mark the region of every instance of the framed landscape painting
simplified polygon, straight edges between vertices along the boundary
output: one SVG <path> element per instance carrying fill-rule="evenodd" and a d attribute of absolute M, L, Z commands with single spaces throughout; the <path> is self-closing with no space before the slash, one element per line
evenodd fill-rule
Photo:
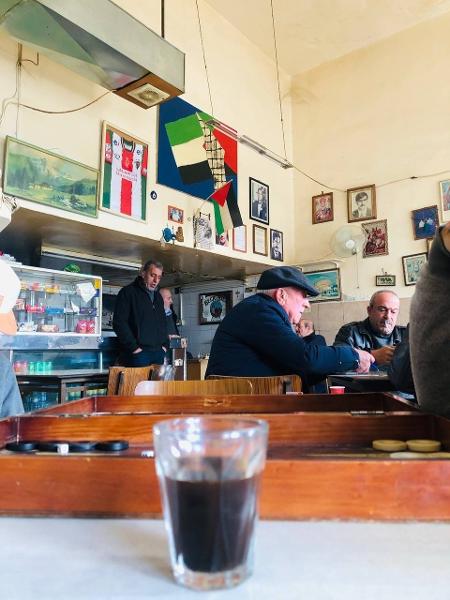
<path fill-rule="evenodd" d="M 3 182 L 3 190 L 5 194 L 91 217 L 97 217 L 98 170 L 59 155 L 8 136 L 6 140 L 5 159 Z"/>
<path fill-rule="evenodd" d="M 340 273 L 339 269 L 332 269 L 328 270 L 324 270 L 311 272 L 303 272 L 309 283 L 319 291 L 319 295 L 316 297 L 311 297 L 309 302 L 320 301 L 327 301 L 340 300 L 342 295 L 341 292 Z"/>
<path fill-rule="evenodd" d="M 101 162 L 101 191 L 99 201 L 99 209 L 140 221 L 146 221 L 147 182 L 148 144 L 104 122 L 103 126 Z"/>

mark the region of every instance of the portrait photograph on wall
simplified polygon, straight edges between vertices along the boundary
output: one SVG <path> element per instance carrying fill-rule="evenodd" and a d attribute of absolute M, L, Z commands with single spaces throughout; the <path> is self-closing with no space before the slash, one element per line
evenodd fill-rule
<path fill-rule="evenodd" d="M 169 220 L 177 223 L 182 224 L 184 223 L 184 210 L 177 207 L 171 206 L 169 204 L 168 209 L 168 218 Z"/>
<path fill-rule="evenodd" d="M 205 293 L 199 295 L 200 317 L 200 324 L 204 325 L 220 323 L 225 317 L 231 309 L 232 305 L 232 291 L 222 291 L 224 292 Z"/>
<path fill-rule="evenodd" d="M 284 257 L 283 246 L 283 234 L 281 231 L 270 229 L 270 255 L 271 259 L 279 261 L 283 261 Z"/>
<path fill-rule="evenodd" d="M 439 225 L 438 205 L 431 206 L 418 209 L 412 211 L 412 218 L 414 235 L 414 239 L 425 239 L 434 237 L 436 229 Z"/>
<path fill-rule="evenodd" d="M 440 190 L 441 203 L 442 217 L 443 222 L 446 222 L 450 220 L 450 179 L 439 182 Z"/>
<path fill-rule="evenodd" d="M 375 219 L 377 215 L 376 208 L 376 195 L 375 184 L 366 186 L 348 189 L 347 194 L 348 222 L 353 222 L 371 219 Z"/>
<path fill-rule="evenodd" d="M 265 256 L 268 254 L 267 247 L 267 229 L 263 227 L 257 225 L 253 225 L 253 253 Z"/>
<path fill-rule="evenodd" d="M 404 256 L 402 257 L 403 265 L 404 278 L 406 286 L 415 285 L 419 279 L 421 270 L 427 261 L 427 253 L 418 253 L 412 255 Z"/>
<path fill-rule="evenodd" d="M 269 186 L 258 180 L 249 177 L 249 202 L 250 218 L 253 220 L 259 221 L 268 225 L 269 223 Z"/>
<path fill-rule="evenodd" d="M 3 178 L 3 193 L 16 197 L 91 217 L 97 217 L 98 170 L 59 155 L 8 136 L 6 140 L 5 159 Z"/>
<path fill-rule="evenodd" d="M 342 295 L 341 292 L 340 273 L 340 269 L 332 269 L 328 270 L 323 270 L 303 273 L 309 283 L 315 287 L 319 292 L 318 296 L 309 298 L 310 302 L 340 300 Z"/>
<path fill-rule="evenodd" d="M 333 193 L 332 192 L 328 193 L 322 193 L 318 195 L 312 197 L 312 223 L 317 224 L 332 221 L 334 220 L 333 201 Z"/>
<path fill-rule="evenodd" d="M 387 220 L 380 220 L 367 223 L 363 223 L 361 224 L 366 236 L 366 240 L 363 249 L 363 258 L 377 256 L 388 255 L 388 243 Z"/>
<path fill-rule="evenodd" d="M 116 128 L 104 121 L 102 136 L 101 169 L 101 186 L 99 198 L 99 208 L 104 211 L 110 212 L 120 216 L 146 222 L 148 147 L 147 143 Z"/>

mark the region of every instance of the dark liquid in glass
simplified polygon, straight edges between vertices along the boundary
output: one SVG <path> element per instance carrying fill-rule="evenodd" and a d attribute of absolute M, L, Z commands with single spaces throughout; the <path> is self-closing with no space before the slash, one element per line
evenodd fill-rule
<path fill-rule="evenodd" d="M 232 569 L 246 562 L 255 524 L 257 491 L 259 478 L 255 476 L 251 478 L 236 480 L 189 482 L 166 478 L 166 487 L 172 523 L 176 556 L 178 561 L 181 555 L 186 567 L 194 571 L 213 573 Z"/>

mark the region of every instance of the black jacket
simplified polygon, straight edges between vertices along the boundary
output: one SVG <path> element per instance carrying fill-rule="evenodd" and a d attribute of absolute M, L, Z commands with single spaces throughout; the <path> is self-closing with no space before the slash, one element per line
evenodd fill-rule
<path fill-rule="evenodd" d="M 411 366 L 409 340 L 409 324 L 408 326 L 402 342 L 396 347 L 391 361 L 388 367 L 388 375 L 390 380 L 395 386 L 397 390 L 415 395 L 415 390 Z"/>
<path fill-rule="evenodd" d="M 163 300 L 159 292 L 155 290 L 153 303 L 141 276 L 137 277 L 134 282 L 121 289 L 117 297 L 113 320 L 113 328 L 124 350 L 131 353 L 139 347 L 145 350 L 160 350 L 167 341 L 167 324 Z"/>
<path fill-rule="evenodd" d="M 242 301 L 236 305 L 220 324 L 213 339 L 206 375 L 257 376 L 270 376 L 284 374 L 299 374 L 306 392 L 309 386 L 321 380 L 328 374 L 355 369 L 358 363 L 358 355 L 352 348 L 319 346 L 313 342 L 307 343 L 293 331 L 286 312 L 275 300 L 264 294 L 257 294 Z"/>
<path fill-rule="evenodd" d="M 376 339 L 373 331 L 370 326 L 368 318 L 363 321 L 353 322 L 344 325 L 339 329 L 334 342 L 334 346 L 347 345 L 363 350 L 368 351 L 373 349 L 377 349 L 381 347 L 379 343 Z M 402 341 L 405 335 L 405 326 L 395 326 L 390 338 L 387 338 L 387 343 L 392 343 L 392 345 L 397 345 Z"/>

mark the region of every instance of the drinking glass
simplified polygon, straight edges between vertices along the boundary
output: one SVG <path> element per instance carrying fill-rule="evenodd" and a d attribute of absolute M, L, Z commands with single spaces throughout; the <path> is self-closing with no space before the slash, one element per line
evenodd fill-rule
<path fill-rule="evenodd" d="M 163 504 L 164 519 L 168 534 L 173 575 L 178 583 L 197 590 L 206 590 L 231 587 L 238 584 L 252 573 L 254 536 L 258 512 L 257 508 L 260 476 L 264 467 L 267 448 L 268 426 L 265 421 L 221 416 L 206 416 L 173 419 L 156 423 L 153 429 L 156 464 Z"/>

